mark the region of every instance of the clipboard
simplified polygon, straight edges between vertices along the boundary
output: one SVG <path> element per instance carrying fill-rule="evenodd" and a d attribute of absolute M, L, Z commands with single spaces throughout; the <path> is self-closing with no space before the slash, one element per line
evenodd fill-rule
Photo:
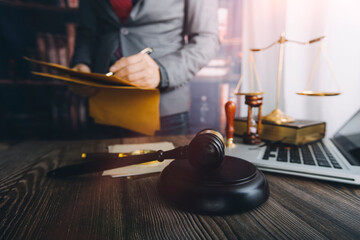
<path fill-rule="evenodd" d="M 104 74 L 96 73 L 89 73 L 77 71 L 61 65 L 33 59 L 27 58 L 29 57 L 24 57 L 24 59 L 33 63 L 50 68 L 56 70 L 59 74 L 41 73 L 33 71 L 33 74 L 47 77 L 51 77 L 48 75 L 52 75 L 51 78 L 56 78 L 62 80 L 73 82 L 76 78 L 77 82 L 76 83 L 88 85 L 93 84 L 92 86 L 97 83 L 103 86 L 105 85 L 114 86 L 131 86 L 136 87 L 125 80 L 122 79 L 115 76 L 108 76 Z M 72 79 L 65 79 L 64 76 L 68 76 Z"/>
<path fill-rule="evenodd" d="M 85 85 L 100 88 L 100 91 L 96 95 L 89 98 L 89 112 L 91 117 L 93 117 L 96 123 L 121 127 L 147 135 L 154 135 L 157 130 L 160 130 L 160 115 L 159 110 L 160 96 L 159 89 L 139 88 L 128 82 L 115 76 L 106 76 L 105 74 L 80 72 L 61 65 L 24 57 L 27 61 L 56 70 L 57 74 L 53 73 L 47 73 L 32 71 L 32 74 L 39 76 L 58 79 L 63 81 Z"/>

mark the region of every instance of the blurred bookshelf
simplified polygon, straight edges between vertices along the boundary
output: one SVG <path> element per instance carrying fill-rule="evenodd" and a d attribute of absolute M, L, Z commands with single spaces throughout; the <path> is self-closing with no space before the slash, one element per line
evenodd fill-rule
<path fill-rule="evenodd" d="M 75 30 L 77 22 L 78 0 L 0 0 L 0 11 L 1 31 L 4 33 L 0 40 L 0 132 L 0 140 L 31 139 L 46 139 L 55 138 L 60 139 L 70 137 L 80 137 L 85 133 L 87 104 L 87 100 L 71 93 L 65 83 L 59 80 L 36 77 L 31 74 L 29 70 L 41 71 L 25 61 L 23 56 L 60 64 L 68 66 L 74 50 L 75 38 Z"/>
<path fill-rule="evenodd" d="M 73 1 L 70 4 L 65 1 L 35 1 L 23 1 L 17 0 L 13 1 L 7 0 L 0 0 L 0 5 L 4 5 L 16 7 L 29 9 L 34 10 L 43 10 L 55 12 L 64 12 L 68 13 L 69 12 L 74 12 L 74 14 L 77 10 L 78 5 L 78 1 Z"/>
<path fill-rule="evenodd" d="M 78 0 L 17 0 L 13 1 L 5 0 L 0 0 L 0 14 L 2 38 L 0 40 L 0 79 L 12 80 L 31 79 L 37 80 L 30 74 L 30 69 L 41 71 L 41 69 L 32 68 L 28 63 L 24 61 L 23 56 L 64 65 L 68 66 L 74 50 L 75 40 L 75 31 L 77 19 L 77 12 Z M 4 83 L 8 85 L 8 81 L 0 81 L 0 84 Z"/>
<path fill-rule="evenodd" d="M 50 81 L 47 79 L 42 81 L 42 80 L 35 79 L 37 80 L 31 79 L 24 79 L 14 80 L 4 79 L 0 79 L 0 85 L 29 85 L 48 86 L 65 86 L 66 84 L 62 81 L 55 80 L 55 79 Z"/>

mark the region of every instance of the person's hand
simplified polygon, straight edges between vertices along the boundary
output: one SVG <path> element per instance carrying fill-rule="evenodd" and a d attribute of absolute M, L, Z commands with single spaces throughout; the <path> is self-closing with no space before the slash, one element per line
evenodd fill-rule
<path fill-rule="evenodd" d="M 160 73 L 158 64 L 147 54 L 140 53 L 128 57 L 124 57 L 115 62 L 110 68 L 109 70 L 114 73 L 114 75 L 138 87 L 145 88 L 155 88 L 159 85 L 160 81 Z"/>
<path fill-rule="evenodd" d="M 83 72 L 90 73 L 91 71 L 90 67 L 88 65 L 80 63 L 80 64 L 75 65 L 72 69 L 78 71 Z"/>
<path fill-rule="evenodd" d="M 74 83 L 70 83 L 68 86 L 69 90 L 80 96 L 85 97 L 90 97 L 95 95 L 99 92 L 99 88 Z M 91 69 L 85 64 L 76 64 L 72 69 L 77 71 L 90 73 L 91 71 Z"/>

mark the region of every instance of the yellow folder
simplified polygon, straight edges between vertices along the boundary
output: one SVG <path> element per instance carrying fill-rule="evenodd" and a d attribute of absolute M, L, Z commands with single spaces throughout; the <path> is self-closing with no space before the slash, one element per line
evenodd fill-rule
<path fill-rule="evenodd" d="M 158 89 L 150 89 L 138 88 L 115 76 L 107 76 L 104 74 L 79 72 L 60 65 L 32 59 L 24 58 L 28 61 L 57 70 L 57 74 L 49 73 L 31 72 L 36 75 L 63 80 L 65 81 L 101 88 L 99 92 L 94 96 L 89 98 L 89 107 L 90 115 L 97 123 L 115 126 L 119 126 L 134 131 L 148 135 L 154 135 L 156 131 L 160 129 L 159 105 L 160 95 Z"/>

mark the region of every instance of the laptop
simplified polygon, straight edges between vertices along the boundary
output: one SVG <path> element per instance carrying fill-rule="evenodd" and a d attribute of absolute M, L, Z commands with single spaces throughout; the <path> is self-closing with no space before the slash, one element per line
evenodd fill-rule
<path fill-rule="evenodd" d="M 336 133 L 333 138 L 329 139 L 325 138 L 319 141 L 300 146 L 288 146 L 276 144 L 245 145 L 237 142 L 235 148 L 226 148 L 226 155 L 237 157 L 241 158 L 250 162 L 257 166 L 261 170 L 271 172 L 280 173 L 331 181 L 351 184 L 360 185 L 360 109 L 356 114 L 347 121 Z"/>

